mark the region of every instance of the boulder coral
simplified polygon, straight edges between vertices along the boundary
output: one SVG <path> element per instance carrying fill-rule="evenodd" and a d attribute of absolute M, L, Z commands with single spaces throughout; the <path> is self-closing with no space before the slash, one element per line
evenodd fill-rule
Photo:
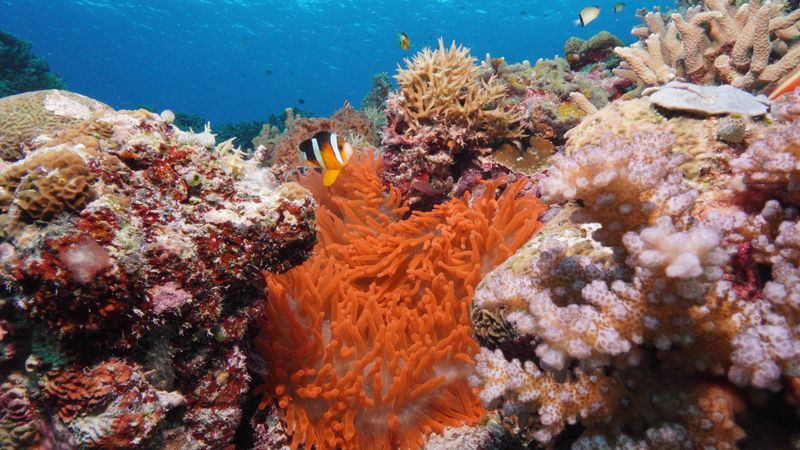
<path fill-rule="evenodd" d="M 352 169 L 328 190 L 323 188 L 318 174 L 309 174 L 301 180 L 321 201 L 318 209 L 319 243 L 308 262 L 281 275 L 268 274 L 269 300 L 257 345 L 270 367 L 262 387 L 264 408 L 275 399 L 292 437 L 291 448 L 345 449 L 418 449 L 427 433 L 442 432 L 446 426 L 478 423 L 485 411 L 467 382 L 478 346 L 472 335 L 468 308 L 475 288 L 481 277 L 510 255 L 538 229 L 537 215 L 544 209 L 536 199 L 520 192 L 523 184 L 485 183 L 481 192 L 441 204 L 429 212 L 417 212 L 405 219 L 408 208 L 395 188 L 384 192 L 378 174 L 383 161 L 364 151 L 351 162 Z"/>

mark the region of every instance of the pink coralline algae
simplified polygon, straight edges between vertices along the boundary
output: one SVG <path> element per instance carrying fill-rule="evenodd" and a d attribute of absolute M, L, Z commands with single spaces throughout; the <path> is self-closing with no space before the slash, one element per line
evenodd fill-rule
<path fill-rule="evenodd" d="M 309 192 L 295 183 L 278 184 L 268 170 L 257 166 L 228 142 L 206 148 L 173 128 L 159 116 L 145 111 L 115 111 L 90 99 L 57 90 L 0 99 L 0 108 L 23 109 L 44 123 L 32 139 L 0 126 L 3 142 L 18 147 L 0 169 L 0 230 L 5 238 L 0 248 L 0 273 L 4 290 L 0 306 L 0 401 L 10 406 L 0 422 L 0 447 L 29 447 L 134 448 L 222 448 L 229 445 L 242 418 L 242 406 L 250 378 L 245 365 L 244 339 L 251 322 L 263 306 L 263 270 L 282 271 L 304 260 L 315 242 L 315 203 Z M 50 119 L 62 115 L 79 116 L 63 123 Z"/>
<path fill-rule="evenodd" d="M 712 163 L 699 161 L 702 173 L 723 164 L 730 168 L 709 182 L 695 183 L 680 169 L 698 156 L 673 150 L 676 136 L 669 132 L 632 128 L 624 139 L 609 133 L 600 141 L 554 156 L 548 177 L 539 184 L 543 200 L 556 206 L 542 231 L 479 285 L 474 298 L 473 318 L 482 347 L 474 380 L 486 406 L 495 406 L 516 420 L 516 426 L 542 443 L 552 443 L 566 427 L 579 422 L 585 429 L 572 448 L 595 448 L 627 444 L 635 448 L 662 448 L 666 441 L 692 447 L 734 448 L 747 436 L 753 445 L 771 447 L 770 438 L 785 443 L 797 437 L 795 430 L 776 425 L 755 412 L 768 400 L 755 401 L 744 388 L 761 391 L 763 397 L 779 403 L 790 396 L 800 374 L 800 225 L 797 210 L 795 159 L 800 152 L 800 123 L 786 118 L 789 107 L 782 104 L 771 122 L 751 123 L 743 154 Z M 772 431 L 769 437 L 758 434 L 765 426 Z"/>

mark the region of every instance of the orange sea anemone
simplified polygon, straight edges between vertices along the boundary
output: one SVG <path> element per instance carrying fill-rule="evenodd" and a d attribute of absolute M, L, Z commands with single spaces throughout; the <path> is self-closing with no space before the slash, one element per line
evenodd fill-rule
<path fill-rule="evenodd" d="M 522 183 L 511 184 L 497 197 L 500 181 L 486 183 L 483 193 L 449 201 L 428 212 L 416 212 L 404 219 L 407 211 L 395 189 L 384 193 L 378 173 L 383 163 L 369 152 L 356 155 L 335 185 L 323 189 L 319 175 L 311 173 L 301 182 L 314 192 L 320 204 L 317 212 L 319 241 L 312 259 L 282 275 L 266 274 L 269 290 L 269 302 L 257 344 L 271 368 L 261 389 L 265 394 L 262 406 L 277 398 L 293 440 L 291 446 L 324 449 L 418 449 L 427 433 L 441 431 L 447 426 L 477 423 L 484 413 L 476 394 L 467 382 L 478 347 L 469 322 L 469 304 L 479 279 L 519 248 L 541 225 L 536 219 L 544 208 L 534 197 L 521 193 Z"/>

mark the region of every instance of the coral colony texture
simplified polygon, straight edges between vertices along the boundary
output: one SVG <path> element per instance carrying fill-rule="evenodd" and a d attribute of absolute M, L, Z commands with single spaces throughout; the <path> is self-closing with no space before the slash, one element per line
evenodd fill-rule
<path fill-rule="evenodd" d="M 308 191 L 294 183 L 278 185 L 269 172 L 241 159 L 228 142 L 215 146 L 212 134 L 190 136 L 173 129 L 162 117 L 145 111 L 116 111 L 96 101 L 68 92 L 53 90 L 17 95 L 0 100 L 3 163 L 0 172 L 3 298 L 0 308 L 0 345 L 4 374 L 0 390 L 0 448 L 221 448 L 230 442 L 242 417 L 241 405 L 249 385 L 244 338 L 249 324 L 263 306 L 263 270 L 281 271 L 304 260 L 315 240 L 314 202 Z"/>
<path fill-rule="evenodd" d="M 642 17 L 643 25 L 632 30 L 632 34 L 638 38 L 638 42 L 628 47 L 618 47 L 613 51 L 625 61 L 614 73 L 638 84 L 648 86 L 664 84 L 676 78 L 700 84 L 729 84 L 748 91 L 754 91 L 779 80 L 797 68 L 800 63 L 799 27 L 800 10 L 786 11 L 782 2 L 764 2 L 753 0 L 746 3 L 721 0 L 704 0 L 701 4 L 681 9 L 666 17 L 659 12 L 646 12 Z"/>
<path fill-rule="evenodd" d="M 564 58 L 512 63 L 488 54 L 478 60 L 465 47 L 442 40 L 406 59 L 394 75 L 376 75 L 359 111 L 347 101 L 332 117 L 312 117 L 293 110 L 263 126 L 247 154 L 205 123 L 181 128 L 172 112 L 119 111 L 87 97 L 60 90 L 35 91 L 0 100 L 0 448 L 203 449 L 584 449 L 779 449 L 800 447 L 800 88 L 766 99 L 800 64 L 800 12 L 779 2 L 679 1 L 674 11 L 643 11 L 631 46 L 607 32 L 565 42 Z M 334 185 L 323 188 L 320 174 L 300 164 L 297 145 L 321 130 L 340 132 L 357 151 Z"/>

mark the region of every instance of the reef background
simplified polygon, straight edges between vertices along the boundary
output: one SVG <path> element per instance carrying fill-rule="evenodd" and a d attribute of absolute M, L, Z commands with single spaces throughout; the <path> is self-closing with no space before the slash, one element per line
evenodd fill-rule
<path fill-rule="evenodd" d="M 300 107 L 326 117 L 342 105 L 344 98 L 356 102 L 367 93 L 370 78 L 376 73 L 393 71 L 402 60 L 426 46 L 435 45 L 439 36 L 467 45 L 478 58 L 489 52 L 516 62 L 563 54 L 562 43 L 573 34 L 585 39 L 603 28 L 624 37 L 635 23 L 634 9 L 661 3 L 656 1 L 628 0 L 624 14 L 614 14 L 609 1 L 599 18 L 586 29 L 572 25 L 584 3 L 576 0 L 543 3 L 524 1 L 361 1 L 334 2 L 315 0 L 242 0 L 222 2 L 195 2 L 190 0 L 125 2 L 70 0 L 4 0 L 0 2 L 0 29 L 35 43 L 34 53 L 45 58 L 73 89 L 116 108 L 133 108 L 145 104 L 198 114 L 215 124 L 248 120 L 266 120 L 270 113 L 280 114 L 286 106 Z M 411 37 L 412 47 L 408 52 L 399 48 L 397 34 L 403 30 Z"/>

